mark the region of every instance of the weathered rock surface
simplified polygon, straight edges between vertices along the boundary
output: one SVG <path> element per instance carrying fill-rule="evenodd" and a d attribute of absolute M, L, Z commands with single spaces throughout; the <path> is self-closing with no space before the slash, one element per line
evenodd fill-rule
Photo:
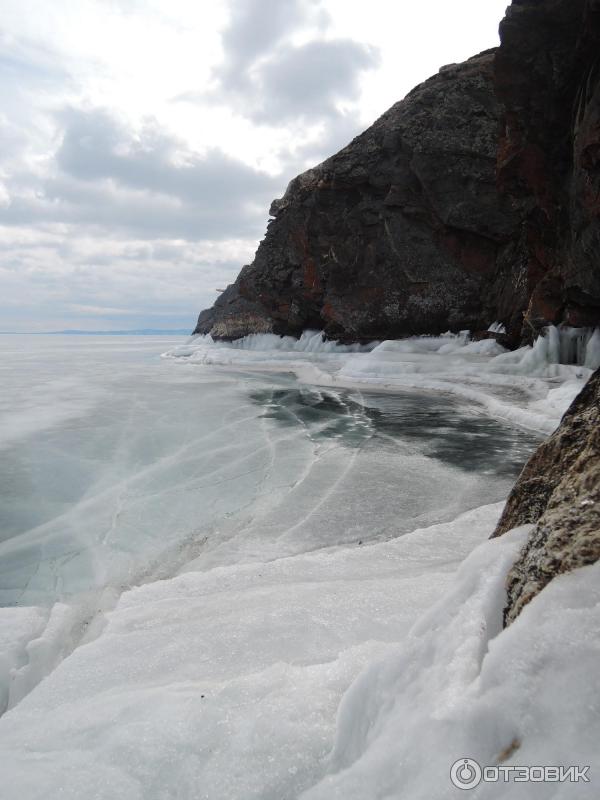
<path fill-rule="evenodd" d="M 463 328 L 480 330 L 496 319 L 507 325 L 509 343 L 531 338 L 547 323 L 587 326 L 600 322 L 600 0 L 514 0 L 501 24 L 501 46 L 458 65 L 447 66 L 386 112 L 375 124 L 336 155 L 292 181 L 284 197 L 273 202 L 267 233 L 252 262 L 211 308 L 201 313 L 196 331 L 233 339 L 253 331 L 298 334 L 305 328 L 323 328 L 328 335 L 346 340 L 385 338 Z"/>
<path fill-rule="evenodd" d="M 266 238 L 260 244 L 255 259 L 209 310 L 201 313 L 196 331 L 231 339 L 254 331 L 299 334 L 306 328 L 324 329 L 331 337 L 356 340 L 440 332 L 450 329 L 485 328 L 496 312 L 484 306 L 499 249 L 515 235 L 516 218 L 496 188 L 495 168 L 500 108 L 493 91 L 494 51 L 486 52 L 462 64 L 445 67 L 385 113 L 375 124 L 336 155 L 291 181 L 284 197 L 273 202 Z"/>
<path fill-rule="evenodd" d="M 511 198 L 522 223 L 511 255 L 507 250 L 497 269 L 497 283 L 492 293 L 497 299 L 499 317 L 514 327 L 519 324 L 519 313 L 526 307 L 525 326 L 533 333 L 550 322 L 582 326 L 597 325 L 600 320 L 600 33 L 600 0 L 514 0 L 500 26 L 501 44 L 495 60 L 494 76 L 496 91 L 504 110 L 498 153 L 498 184 Z"/>
<path fill-rule="evenodd" d="M 525 523 L 537 523 L 525 547 L 508 576 L 508 602 L 504 621 L 511 622 L 529 601 L 556 575 L 596 561 L 600 556 L 600 370 L 597 370 L 565 414 L 557 431 L 538 448 L 525 467 L 510 495 L 494 536 L 501 535 L 512 528 Z"/>

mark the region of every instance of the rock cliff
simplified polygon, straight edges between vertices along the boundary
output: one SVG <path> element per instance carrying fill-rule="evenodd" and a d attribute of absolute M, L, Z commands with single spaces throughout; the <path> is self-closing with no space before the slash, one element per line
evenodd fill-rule
<path fill-rule="evenodd" d="M 547 323 L 564 323 L 576 326 L 597 325 L 600 319 L 600 85 L 600 2 L 596 0 L 514 0 L 500 26 L 501 45 L 495 57 L 494 84 L 503 112 L 498 149 L 498 187 L 509 196 L 521 222 L 510 260 L 498 264 L 496 286 L 492 293 L 498 301 L 498 317 L 518 327 L 520 310 L 525 309 L 525 329 L 534 333 Z"/>
<path fill-rule="evenodd" d="M 195 333 L 209 333 L 218 338 L 235 338 L 254 331 L 296 334 L 307 328 L 324 329 L 329 336 L 348 341 L 463 329 L 482 330 L 496 319 L 506 324 L 511 342 L 531 339 L 544 324 L 562 322 L 580 327 L 600 323 L 600 57 L 600 0 L 514 0 L 500 26 L 501 46 L 460 64 L 445 67 L 385 113 L 375 124 L 336 155 L 292 181 L 284 197 L 273 202 L 267 233 L 253 260 L 211 308 L 201 313 Z"/>
<path fill-rule="evenodd" d="M 208 311 L 201 312 L 196 331 L 232 339 L 254 331 L 299 334 L 306 328 L 324 329 L 330 337 L 346 340 L 389 338 L 454 329 L 486 327 L 496 312 L 485 303 L 499 250 L 515 237 L 517 219 L 496 188 L 496 155 L 501 109 L 493 90 L 494 50 L 457 65 L 445 67 L 385 113 L 374 125 L 334 156 L 293 180 L 282 198 L 273 202 L 270 213 L 273 217 L 253 261 Z"/>
<path fill-rule="evenodd" d="M 529 601 L 556 575 L 596 561 L 600 558 L 600 370 L 597 370 L 565 414 L 557 431 L 538 448 L 525 467 L 510 495 L 494 536 L 498 536 L 521 524 L 537 523 L 508 577 L 508 600 L 504 622 L 511 622 Z"/>

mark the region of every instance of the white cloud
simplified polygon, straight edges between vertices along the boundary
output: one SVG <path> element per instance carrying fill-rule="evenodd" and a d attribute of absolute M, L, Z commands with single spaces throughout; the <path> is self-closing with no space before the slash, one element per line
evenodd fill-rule
<path fill-rule="evenodd" d="M 119 327 L 162 324 L 193 325 L 197 310 L 213 301 L 216 288 L 222 288 L 251 257 L 265 226 L 270 199 L 280 194 L 293 174 L 337 150 L 386 108 L 441 65 L 492 45 L 505 0 L 457 0 L 453 4 L 431 0 L 411 5 L 388 0 L 215 0 L 210 3 L 180 0 L 2 0 L 0 73 L 5 96 L 0 121 L 0 328 L 83 327 L 93 316 L 93 327 Z"/>

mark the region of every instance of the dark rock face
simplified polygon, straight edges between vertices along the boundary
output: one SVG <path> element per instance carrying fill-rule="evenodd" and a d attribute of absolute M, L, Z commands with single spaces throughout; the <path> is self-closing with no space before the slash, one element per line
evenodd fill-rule
<path fill-rule="evenodd" d="M 591 326 L 600 322 L 600 0 L 514 0 L 501 24 L 501 47 L 444 69 L 414 90 L 341 152 L 292 181 L 284 197 L 273 202 L 268 230 L 255 259 L 210 309 L 201 313 L 196 331 L 230 339 L 252 332 L 298 333 L 307 328 L 323 328 L 329 336 L 352 341 L 463 329 L 481 330 L 497 319 L 508 327 L 508 344 L 530 339 L 547 323 Z"/>
<path fill-rule="evenodd" d="M 565 414 L 557 431 L 539 447 L 525 467 L 510 495 L 494 536 L 501 535 L 512 528 L 525 523 L 537 523 L 517 561 L 508 575 L 508 603 L 505 613 L 505 622 L 511 622 L 529 601 L 556 575 L 596 561 L 600 556 L 600 370 L 597 370 Z"/>
<path fill-rule="evenodd" d="M 543 324 L 564 322 L 576 326 L 597 325 L 600 321 L 600 73 L 600 2 L 596 0 L 514 0 L 500 26 L 501 44 L 495 61 L 495 87 L 504 110 L 498 153 L 498 187 L 509 195 L 522 222 L 512 253 L 507 251 L 498 265 L 494 294 L 498 299 L 498 315 L 514 328 L 520 324 L 520 311 L 526 308 L 525 329 L 535 333 Z"/>
<path fill-rule="evenodd" d="M 414 90 L 338 154 L 293 180 L 282 199 L 273 202 L 268 230 L 253 260 L 210 310 L 201 313 L 196 331 L 230 339 L 252 332 L 300 333 L 307 328 L 324 329 L 330 337 L 351 340 L 398 337 L 411 334 L 485 328 L 496 312 L 484 306 L 499 250 L 515 236 L 516 217 L 496 189 L 495 168 L 500 109 L 493 90 L 493 50 L 459 65 L 449 66 Z"/>

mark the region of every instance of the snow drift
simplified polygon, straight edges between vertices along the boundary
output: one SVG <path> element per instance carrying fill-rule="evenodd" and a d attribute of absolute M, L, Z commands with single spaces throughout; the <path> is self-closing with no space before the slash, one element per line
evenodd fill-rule
<path fill-rule="evenodd" d="M 526 536 L 526 528 L 494 540 L 486 540 L 500 510 L 498 505 L 460 516 L 455 522 L 424 529 L 389 542 L 280 559 L 267 564 L 239 565 L 186 574 L 131 590 L 122 596 L 100 637 L 77 650 L 0 722 L 3 780 L 19 800 L 93 797 L 99 800 L 149 800 L 204 797 L 213 800 L 274 800 L 301 795 L 308 800 L 405 798 L 435 800 L 456 797 L 449 769 L 458 758 L 474 758 L 481 764 L 590 764 L 591 784 L 528 785 L 526 797 L 597 798 L 600 676 L 598 670 L 600 617 L 600 565 L 560 577 L 535 598 L 510 628 L 501 630 L 505 576 Z M 518 785 L 482 783 L 472 796 L 486 798 L 523 797 Z M 455 574 L 459 561 L 475 548 Z"/>
<path fill-rule="evenodd" d="M 471 795 L 478 798 L 597 798 L 600 764 L 596 743 L 600 734 L 600 717 L 597 706 L 600 678 L 596 666 L 600 657 L 600 563 L 559 577 L 533 600 L 510 627 L 501 631 L 505 576 L 524 541 L 526 528 L 481 545 L 462 563 L 451 591 L 419 619 L 397 653 L 364 671 L 343 698 L 338 715 L 338 731 L 329 767 L 330 775 L 302 797 L 306 800 L 409 798 L 413 800 L 439 800 L 458 796 L 450 780 L 450 766 L 460 759 L 472 758 L 482 766 L 538 765 L 589 766 L 589 783 L 548 783 L 482 782 Z"/>

